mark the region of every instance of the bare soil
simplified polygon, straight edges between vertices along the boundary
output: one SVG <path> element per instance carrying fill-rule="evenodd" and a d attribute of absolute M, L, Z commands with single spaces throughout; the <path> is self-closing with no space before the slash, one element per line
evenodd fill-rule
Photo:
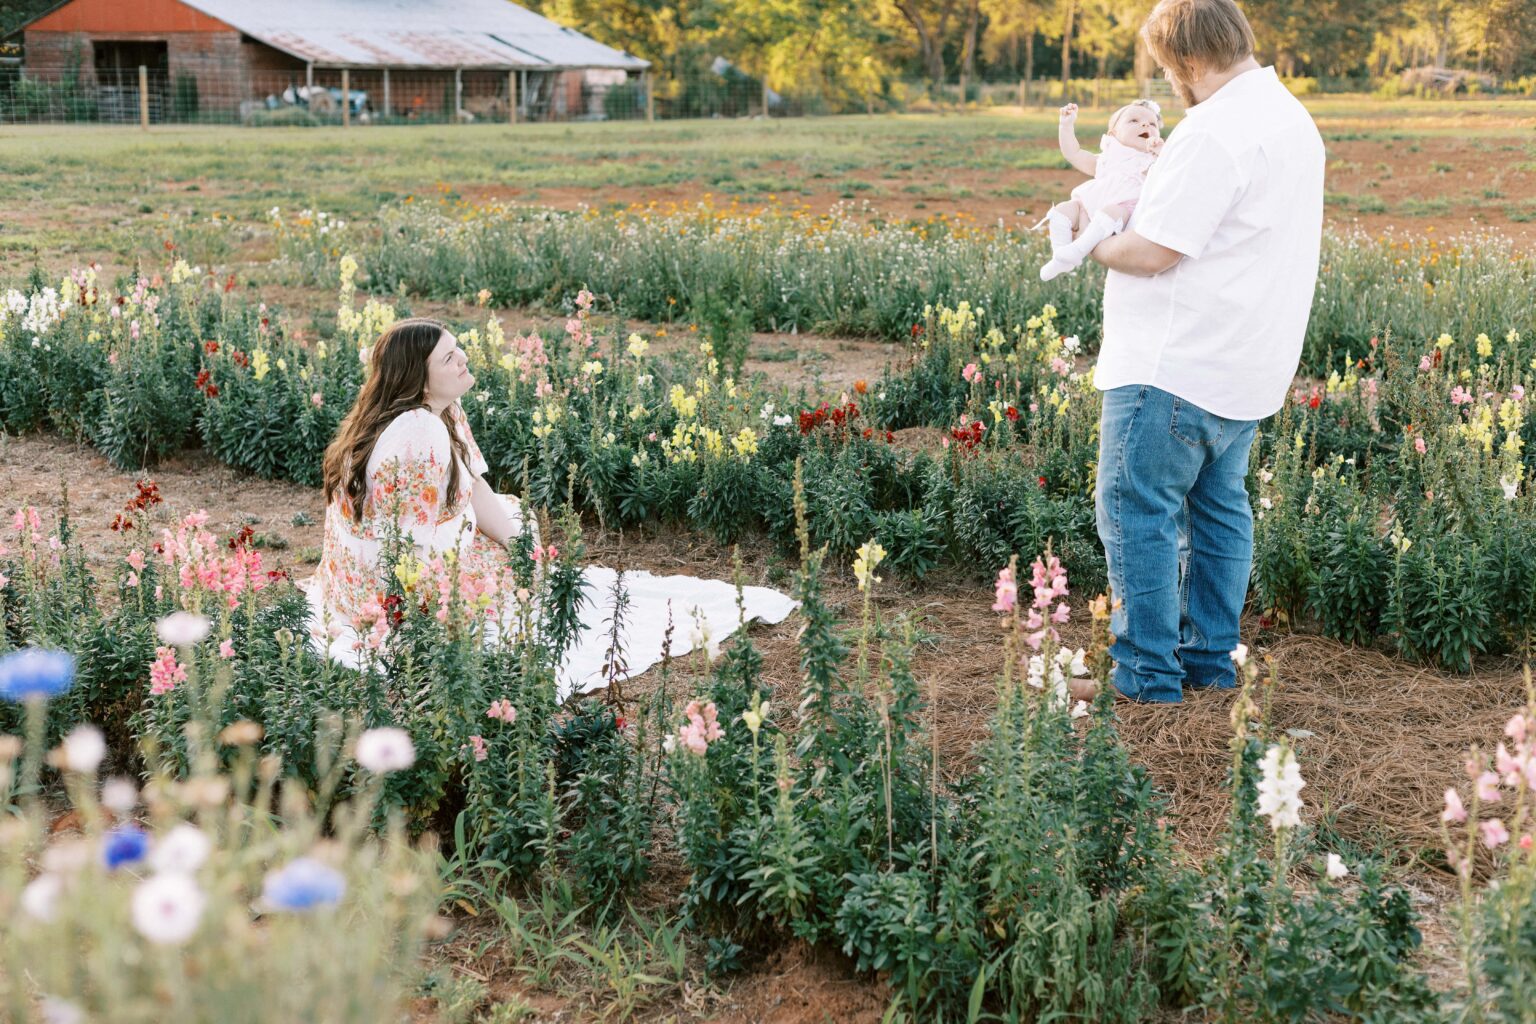
<path fill-rule="evenodd" d="M 1519 144 L 1531 140 L 1530 125 L 1510 122 L 1508 142 L 1487 139 L 1426 136 L 1410 138 L 1336 138 L 1328 143 L 1326 224 L 1336 229 L 1359 227 L 1374 235 L 1389 231 L 1451 235 L 1490 230 L 1506 234 L 1528 249 L 1536 240 L 1536 164 Z M 922 221 L 938 215 L 984 225 L 1026 226 L 1037 221 L 1052 204 L 1063 200 L 1084 177 L 1068 168 L 1013 168 L 1001 170 L 949 167 L 931 170 L 916 168 L 894 177 L 876 167 L 849 171 L 844 179 L 869 186 L 857 191 L 813 179 L 796 181 L 797 191 L 775 198 L 802 203 L 819 214 L 854 199 L 884 218 Z M 659 202 L 692 205 L 708 186 L 699 181 L 653 186 L 552 187 L 522 188 L 477 184 L 459 185 L 457 191 L 472 202 L 513 201 L 564 209 Z M 1055 148 L 1033 139 L 1020 145 L 1034 158 Z M 1376 120 L 1358 134 L 1379 133 L 1386 125 Z M 770 195 L 754 192 L 741 197 L 753 203 L 768 200 Z M 794 182 L 795 165 L 786 163 L 779 173 Z M 730 193 L 715 191 L 716 202 L 729 202 Z M 764 164 L 763 173 L 773 173 L 774 165 Z"/>

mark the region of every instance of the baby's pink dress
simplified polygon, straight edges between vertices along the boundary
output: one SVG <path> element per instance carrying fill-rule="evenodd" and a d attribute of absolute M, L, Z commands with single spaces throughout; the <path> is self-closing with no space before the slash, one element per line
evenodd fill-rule
<path fill-rule="evenodd" d="M 1090 215 L 1109 205 L 1124 203 L 1134 204 L 1139 197 L 1149 169 L 1155 159 L 1155 155 L 1127 146 L 1106 133 L 1101 140 L 1101 150 L 1097 158 L 1095 177 L 1071 190 L 1071 198 L 1081 203 Z"/>

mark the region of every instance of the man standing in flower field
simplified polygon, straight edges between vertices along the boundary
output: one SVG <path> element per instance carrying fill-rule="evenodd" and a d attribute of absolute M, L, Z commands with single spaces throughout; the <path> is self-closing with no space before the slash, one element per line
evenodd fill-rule
<path fill-rule="evenodd" d="M 1230 687 L 1252 560 L 1252 512 L 1244 482 L 1257 421 L 1279 411 L 1297 368 L 1317 274 L 1323 209 L 1324 146 L 1312 118 L 1269 68 L 1254 60 L 1252 30 L 1234 0 L 1160 0 L 1141 31 L 1151 53 L 1189 109 L 1152 169 L 1125 232 L 1100 243 L 1091 255 L 1109 269 L 1104 295 L 1103 343 L 1094 383 L 1104 392 L 1096 498 L 1098 531 L 1106 549 L 1111 587 L 1120 606 L 1112 617 L 1114 684 L 1125 696 L 1149 702 L 1179 702 L 1183 687 Z"/>

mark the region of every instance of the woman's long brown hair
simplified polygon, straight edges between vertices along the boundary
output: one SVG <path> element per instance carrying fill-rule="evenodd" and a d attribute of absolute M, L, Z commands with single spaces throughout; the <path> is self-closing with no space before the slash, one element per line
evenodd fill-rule
<path fill-rule="evenodd" d="M 354 522 L 361 522 L 368 489 L 368 462 L 378 438 L 397 416 L 416 408 L 428 408 L 425 395 L 429 358 L 447 328 L 440 322 L 425 318 L 411 318 L 398 321 L 385 330 L 373 347 L 369 365 L 371 369 L 353 405 L 341 423 L 336 436 L 326 450 L 323 462 L 323 490 L 328 504 L 341 491 L 344 495 Z M 468 464 L 467 450 L 447 408 L 440 415 L 448 429 L 454 457 L 450 461 L 445 501 L 457 495 L 460 463 Z"/>

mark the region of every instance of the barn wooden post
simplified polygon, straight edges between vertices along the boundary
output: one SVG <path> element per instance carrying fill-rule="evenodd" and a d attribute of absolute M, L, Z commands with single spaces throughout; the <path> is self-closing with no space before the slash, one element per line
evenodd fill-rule
<path fill-rule="evenodd" d="M 653 122 L 655 118 L 655 109 L 652 73 L 648 69 L 642 73 L 646 97 L 646 121 Z"/>
<path fill-rule="evenodd" d="M 765 74 L 762 81 L 762 99 L 763 115 L 765 119 L 770 116 L 769 97 L 770 92 L 768 82 Z"/>
<path fill-rule="evenodd" d="M 146 65 L 140 65 L 138 71 L 140 120 L 141 128 L 146 131 L 149 129 L 150 119 L 150 114 L 148 84 L 148 70 Z"/>
<path fill-rule="evenodd" d="M 314 79 L 314 67 L 312 63 L 306 63 L 306 89 L 313 89 Z"/>
<path fill-rule="evenodd" d="M 508 72 L 509 118 L 509 124 L 515 125 L 518 121 L 518 72 L 514 70 Z"/>
<path fill-rule="evenodd" d="M 390 72 L 387 67 L 382 70 L 383 88 L 383 100 L 382 117 L 387 119 L 391 114 L 391 89 Z"/>
<path fill-rule="evenodd" d="M 342 112 L 342 124 L 343 128 L 349 128 L 351 123 L 350 106 L 350 86 L 349 69 L 343 68 L 341 72 Z"/>
<path fill-rule="evenodd" d="M 463 96 L 462 69 L 455 68 L 454 87 L 455 92 L 454 105 L 454 113 L 455 121 L 459 122 L 463 122 L 463 108 L 462 104 Z"/>

